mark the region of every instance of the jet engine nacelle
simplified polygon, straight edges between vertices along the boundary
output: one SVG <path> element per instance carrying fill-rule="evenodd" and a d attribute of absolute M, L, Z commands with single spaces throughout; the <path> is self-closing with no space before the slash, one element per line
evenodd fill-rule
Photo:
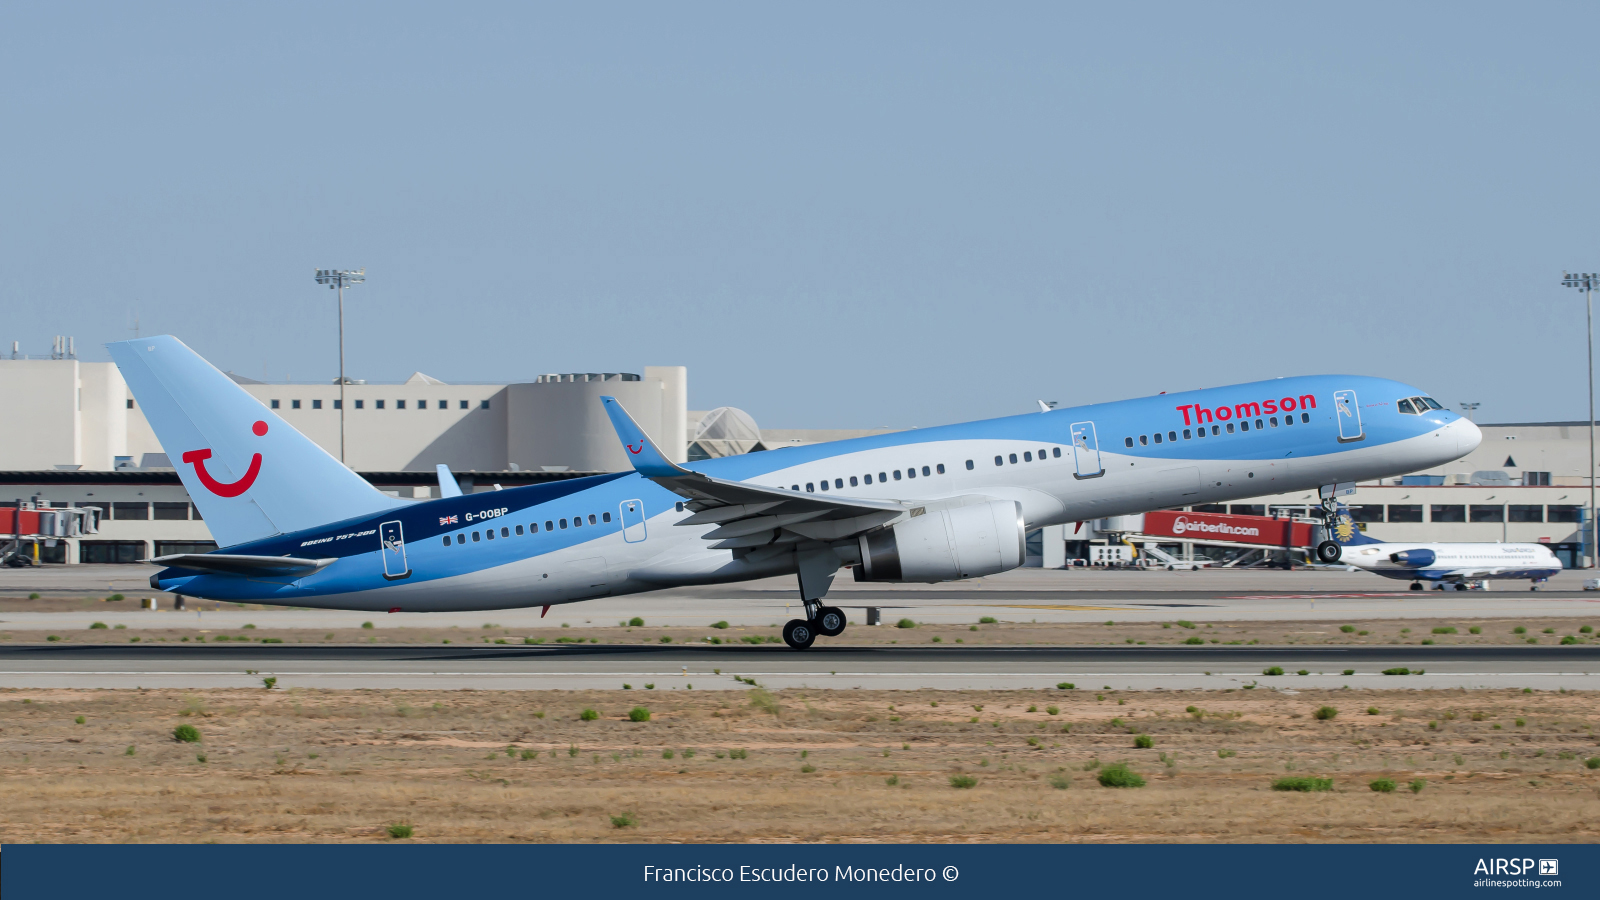
<path fill-rule="evenodd" d="M 858 537 L 861 563 L 854 568 L 855 580 L 870 582 L 940 582 L 994 574 L 1021 566 L 1025 556 L 1025 531 L 1020 504 L 1013 501 L 993 501 L 936 510 Z"/>

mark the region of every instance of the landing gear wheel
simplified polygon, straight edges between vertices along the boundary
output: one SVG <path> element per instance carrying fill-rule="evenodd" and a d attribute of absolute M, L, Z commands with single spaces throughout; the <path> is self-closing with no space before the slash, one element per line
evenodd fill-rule
<path fill-rule="evenodd" d="M 1415 591 L 1421 591 L 1424 589 L 1422 584 L 1419 582 L 1413 582 L 1410 586 L 1410 590 Z"/>
<path fill-rule="evenodd" d="M 1338 562 L 1342 555 L 1342 547 L 1337 543 L 1331 540 L 1320 543 L 1316 549 L 1316 555 L 1321 562 L 1330 564 Z"/>
<path fill-rule="evenodd" d="M 783 626 L 782 635 L 785 642 L 792 649 L 801 650 L 809 648 L 817 637 L 817 632 L 813 623 L 802 619 L 792 619 Z"/>
<path fill-rule="evenodd" d="M 844 613 L 840 609 L 833 607 L 823 607 L 814 623 L 817 632 L 825 636 L 834 637 L 842 634 L 848 623 Z"/>

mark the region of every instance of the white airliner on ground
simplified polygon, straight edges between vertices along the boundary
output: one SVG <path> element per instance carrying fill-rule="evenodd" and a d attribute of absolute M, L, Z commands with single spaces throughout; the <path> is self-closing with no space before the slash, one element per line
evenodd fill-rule
<path fill-rule="evenodd" d="M 1451 586 L 1458 590 L 1467 590 L 1470 583 L 1492 580 L 1529 580 L 1531 591 L 1565 568 L 1548 546 L 1535 543 L 1447 543 L 1385 542 L 1365 535 L 1356 527 L 1347 512 L 1342 511 L 1334 518 L 1330 534 L 1332 540 L 1319 546 L 1318 557 L 1324 562 L 1337 562 L 1358 567 L 1394 579 L 1411 580 L 1411 590 L 1424 590 L 1424 582 L 1432 582 L 1439 591 Z"/>

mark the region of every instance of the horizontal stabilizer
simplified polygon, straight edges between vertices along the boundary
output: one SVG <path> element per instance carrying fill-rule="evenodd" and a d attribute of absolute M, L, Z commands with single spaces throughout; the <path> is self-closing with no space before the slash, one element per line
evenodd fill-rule
<path fill-rule="evenodd" d="M 208 553 L 204 554 L 176 554 L 153 558 L 146 561 L 154 565 L 182 568 L 212 574 L 245 577 L 302 577 L 318 572 L 335 562 L 337 558 L 308 559 L 291 557 L 241 555 Z"/>

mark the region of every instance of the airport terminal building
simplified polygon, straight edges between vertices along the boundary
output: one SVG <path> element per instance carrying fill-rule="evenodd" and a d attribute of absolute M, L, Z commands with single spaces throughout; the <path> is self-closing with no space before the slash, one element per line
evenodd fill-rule
<path fill-rule="evenodd" d="M 435 465 L 448 464 L 464 491 L 480 491 L 631 468 L 598 398 L 614 395 L 676 461 L 711 458 L 783 446 L 883 433 L 878 430 L 787 431 L 759 428 L 749 415 L 731 407 L 702 412 L 687 409 L 687 369 L 662 365 L 634 373 L 542 374 L 524 382 L 448 384 L 418 372 L 402 383 L 349 382 L 341 393 L 339 384 L 269 383 L 232 375 L 245 390 L 336 457 L 340 450 L 340 412 L 345 413 L 344 454 L 347 463 L 379 488 L 399 498 L 438 497 Z M 98 509 L 96 532 L 38 541 L 31 549 L 42 563 L 134 562 L 159 555 L 212 549 L 212 538 L 114 364 L 81 362 L 63 353 L 49 359 L 0 359 L 0 415 L 7 426 L 0 444 L 0 534 L 14 533 L 6 509 Z M 1470 456 L 1440 468 L 1361 485 L 1345 501 L 1369 535 L 1388 540 L 1541 542 L 1550 545 L 1568 566 L 1581 565 L 1589 492 L 1588 428 L 1584 422 L 1482 424 L 1483 442 Z M 1089 557 L 1127 528 L 1113 522 L 1093 521 L 1036 531 L 1029 542 L 1030 563 L 1051 566 Z M 1191 512 L 1301 517 L 1318 504 L 1313 490 L 1186 510 Z M 1239 561 L 1243 549 L 1173 539 L 1170 548 L 1187 555 Z"/>

